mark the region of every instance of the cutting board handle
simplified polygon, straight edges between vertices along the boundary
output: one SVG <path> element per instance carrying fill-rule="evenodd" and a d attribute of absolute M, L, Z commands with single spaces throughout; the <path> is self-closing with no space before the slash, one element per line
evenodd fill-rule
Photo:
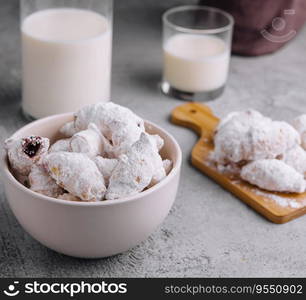
<path fill-rule="evenodd" d="M 213 113 L 211 109 L 207 106 L 200 103 L 194 102 L 189 102 L 175 108 L 172 112 L 171 117 L 171 121 L 175 124 L 190 128 L 196 132 L 202 137 L 206 137 L 211 138 L 212 133 L 218 124 L 219 120 Z"/>

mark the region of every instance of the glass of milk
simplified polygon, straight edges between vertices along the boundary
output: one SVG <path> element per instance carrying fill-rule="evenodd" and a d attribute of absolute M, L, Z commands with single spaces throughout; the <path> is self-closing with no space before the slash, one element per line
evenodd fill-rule
<path fill-rule="evenodd" d="M 215 98 L 222 94 L 227 80 L 229 65 L 231 48 L 232 32 L 234 21 L 231 15 L 219 9 L 210 7 L 193 5 L 187 5 L 170 9 L 163 14 L 163 53 L 164 61 L 163 78 L 161 86 L 162 91 L 166 94 L 179 99 L 191 101 L 199 101 L 210 100 Z"/>
<path fill-rule="evenodd" d="M 86 105 L 102 101 L 110 101 L 112 37 L 112 0 L 21 0 L 21 26 L 22 48 L 22 108 L 25 115 L 36 119 L 54 114 L 75 111 Z"/>

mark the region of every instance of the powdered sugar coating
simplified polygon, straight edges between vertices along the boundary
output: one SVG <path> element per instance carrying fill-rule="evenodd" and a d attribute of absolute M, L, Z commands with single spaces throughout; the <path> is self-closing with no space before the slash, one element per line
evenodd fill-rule
<path fill-rule="evenodd" d="M 295 128 L 286 122 L 272 120 L 263 116 L 255 110 L 247 110 L 242 112 L 234 112 L 230 114 L 219 123 L 214 137 L 215 149 L 212 155 L 212 159 L 217 165 L 217 170 L 221 173 L 231 176 L 239 176 L 250 183 L 262 188 L 270 191 L 289 192 L 303 192 L 305 189 L 304 175 L 306 170 L 306 153 L 300 146 L 301 140 L 299 134 Z M 306 130 L 306 114 L 304 118 L 296 119 L 295 127 L 299 130 Z"/>
<path fill-rule="evenodd" d="M 93 161 L 94 161 L 104 178 L 106 186 L 108 186 L 109 182 L 109 178 L 110 178 L 113 171 L 118 163 L 119 160 L 117 159 L 113 159 L 105 158 L 101 156 L 96 156 L 98 157 L 95 157 Z"/>
<path fill-rule="evenodd" d="M 149 138 L 151 143 L 156 147 L 157 151 L 160 151 L 164 145 L 164 140 L 157 134 L 152 135 L 148 134 L 147 134 Z"/>
<path fill-rule="evenodd" d="M 164 144 L 164 140 L 158 135 L 157 134 L 153 135 L 147 134 L 149 133 L 144 133 L 148 139 L 150 143 L 152 148 L 151 151 L 151 160 L 153 167 L 153 177 L 149 186 L 150 187 L 156 184 L 162 180 L 166 175 L 166 172 L 163 160 L 159 154 L 160 149 L 162 148 Z"/>
<path fill-rule="evenodd" d="M 305 181 L 303 176 L 290 166 L 286 164 L 282 161 L 275 159 L 264 159 L 252 162 L 243 167 L 240 175 L 242 179 L 265 190 L 272 191 L 284 192 L 301 193 L 305 191 Z"/>
<path fill-rule="evenodd" d="M 288 165 L 292 167 L 298 172 L 302 174 L 304 177 L 306 174 L 306 152 L 302 147 L 298 146 L 294 148 L 293 148 L 285 153 L 279 158 Z"/>
<path fill-rule="evenodd" d="M 99 103 L 86 106 L 80 110 L 75 115 L 75 119 L 73 123 L 66 124 L 60 131 L 65 133 L 76 132 L 87 129 L 87 128 L 90 123 L 94 123 L 105 137 L 105 138 L 109 140 L 114 149 L 113 150 L 118 155 L 122 153 L 125 153 L 130 146 L 139 139 L 141 133 L 144 132 L 144 121 L 130 110 L 126 108 L 111 102 L 104 103 Z"/>
<path fill-rule="evenodd" d="M 106 189 L 104 182 L 104 178 L 93 161 L 86 155 L 81 153 L 63 152 L 55 152 L 49 154 L 44 157 L 44 164 L 51 176 L 56 182 L 59 185 L 73 195 L 85 201 L 100 201 L 103 199 Z"/>
<path fill-rule="evenodd" d="M 228 123 L 233 119 L 240 118 L 242 123 L 256 122 L 256 120 L 269 119 L 265 117 L 261 114 L 261 113 L 255 110 L 251 109 L 247 109 L 246 111 L 242 111 L 232 112 L 228 114 L 222 119 L 220 121 L 216 130 L 217 131 L 221 129 L 222 127 Z"/>
<path fill-rule="evenodd" d="M 262 190 L 257 190 L 254 192 L 258 195 L 262 196 L 266 199 L 272 200 L 280 206 L 285 207 L 295 208 L 299 208 L 303 206 L 303 203 L 298 202 L 293 198 L 285 197 L 274 194 L 268 192 L 260 191 Z"/>
<path fill-rule="evenodd" d="M 158 152 L 153 152 L 151 157 L 151 161 L 153 168 L 153 175 L 152 180 L 150 184 L 150 186 L 152 186 L 156 184 L 166 177 L 166 173 L 162 159 Z"/>
<path fill-rule="evenodd" d="M 106 195 L 106 199 L 116 199 L 136 194 L 140 192 L 145 188 L 148 187 L 152 180 L 158 180 L 162 175 L 161 173 L 165 174 L 161 157 L 160 160 L 160 164 L 158 161 L 156 147 L 153 147 L 151 142 L 147 135 L 143 133 L 138 141 L 134 143 L 128 152 L 120 156 L 118 165 L 115 168 L 110 178 L 108 190 Z M 160 165 L 163 171 L 160 171 Z"/>
<path fill-rule="evenodd" d="M 9 161 L 11 166 L 14 171 L 21 175 L 27 176 L 30 173 L 32 165 L 36 162 L 43 156 L 47 153 L 49 146 L 49 138 L 38 137 L 33 135 L 25 138 L 10 138 L 5 141 L 5 147 L 7 151 Z M 35 153 L 31 151 L 30 157 L 25 150 L 25 142 L 29 140 L 35 140 L 39 139 L 39 146 L 38 144 L 35 150 Z"/>
<path fill-rule="evenodd" d="M 79 131 L 81 131 L 76 128 L 75 127 L 75 121 L 71 121 L 66 123 L 59 129 L 60 133 L 67 137 L 71 137 L 72 136 Z"/>
<path fill-rule="evenodd" d="M 103 153 L 104 147 L 102 135 L 96 125 L 92 123 L 91 122 L 86 130 L 79 131 L 78 133 L 74 134 L 70 140 L 70 147 L 72 152 L 80 153 L 84 153 L 90 157 L 94 157 Z"/>
<path fill-rule="evenodd" d="M 302 114 L 304 115 L 299 116 L 292 121 L 292 126 L 299 132 L 301 139 L 301 145 L 306 151 L 306 114 Z"/>
<path fill-rule="evenodd" d="M 67 152 L 71 152 L 72 150 L 70 146 L 70 138 L 66 138 L 68 139 L 61 139 L 57 141 L 53 144 L 50 146 L 49 153 L 54 152 L 58 152 L 62 151 Z"/>
<path fill-rule="evenodd" d="M 41 137 L 27 137 L 32 143 L 25 153 L 32 159 L 27 165 L 28 169 L 24 176 L 20 174 L 24 169 L 23 160 L 16 163 L 16 173 L 24 184 L 30 178 L 32 190 L 49 196 L 72 201 L 98 201 L 103 200 L 109 180 L 120 163 L 121 165 L 119 180 L 115 181 L 115 175 L 109 195 L 109 200 L 135 194 L 161 181 L 172 168 L 172 162 L 167 159 L 163 161 L 159 153 L 164 144 L 164 140 L 158 135 L 145 132 L 144 121 L 128 109 L 113 103 L 100 103 L 83 108 L 75 114 L 73 121 L 67 123 L 61 128 L 60 132 L 69 138 L 57 140 L 48 151 L 49 143 L 42 156 L 37 154 Z M 12 151 L 13 140 L 7 140 L 7 149 Z M 23 148 L 28 141 L 22 141 Z M 122 187 L 120 176 L 124 177 Z M 138 172 L 140 176 L 132 177 Z M 121 191 L 126 187 L 126 191 Z M 123 174 L 131 174 L 126 176 Z"/>
<path fill-rule="evenodd" d="M 62 188 L 56 184 L 56 183 L 41 163 L 37 163 L 32 166 L 31 171 L 28 178 L 29 178 L 30 189 L 34 191 L 50 197 L 57 197 L 64 192 Z"/>
<path fill-rule="evenodd" d="M 166 174 L 167 176 L 170 172 L 172 168 L 173 164 L 174 163 L 170 160 L 168 159 L 164 159 L 166 160 L 163 160 L 163 166 Z"/>
<path fill-rule="evenodd" d="M 222 122 L 220 124 L 217 128 L 214 139 L 215 147 L 214 156 L 216 161 L 220 164 L 224 164 L 228 162 L 232 162 L 236 163 L 242 161 L 249 161 L 261 159 L 275 158 L 279 155 L 300 144 L 300 137 L 294 128 L 285 122 L 273 121 L 271 119 L 264 117 L 257 112 L 252 110 L 248 110 L 246 111 L 233 113 Z"/>

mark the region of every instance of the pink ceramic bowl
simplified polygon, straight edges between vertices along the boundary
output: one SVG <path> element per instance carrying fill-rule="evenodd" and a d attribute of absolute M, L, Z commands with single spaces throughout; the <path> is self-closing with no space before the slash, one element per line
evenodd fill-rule
<path fill-rule="evenodd" d="M 88 258 L 95 258 L 111 256 L 125 251 L 137 245 L 148 237 L 166 217 L 175 199 L 179 182 L 181 163 L 181 150 L 174 138 L 167 132 L 150 122 L 146 122 L 147 131 L 151 133 L 157 133 L 165 140 L 165 144 L 161 152 L 162 156 L 173 160 L 173 168 L 167 177 L 159 183 L 151 188 L 134 196 L 113 200 L 89 203 L 83 202 L 72 202 L 48 197 L 34 192 L 19 183 L 10 172 L 6 156 L 3 159 L 3 176 L 6 195 L 13 212 L 22 227 L 34 238 L 47 247 L 64 254 L 77 257 Z M 58 138 L 58 130 L 66 122 L 72 120 L 72 113 L 51 116 L 31 123 L 17 131 L 14 136 L 24 137 L 33 134 L 48 137 L 53 141 Z"/>

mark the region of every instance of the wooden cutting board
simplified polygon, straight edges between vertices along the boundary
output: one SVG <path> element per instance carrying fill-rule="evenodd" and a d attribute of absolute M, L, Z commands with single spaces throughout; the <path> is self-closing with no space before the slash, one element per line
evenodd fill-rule
<path fill-rule="evenodd" d="M 209 160 L 209 156 L 214 148 L 213 139 L 213 134 L 219 120 L 213 113 L 209 107 L 195 102 L 189 102 L 175 108 L 172 112 L 171 121 L 175 124 L 190 128 L 196 132 L 200 137 L 197 143 L 192 150 L 191 161 L 193 165 L 226 189 L 250 206 L 259 213 L 274 223 L 285 223 L 306 213 L 306 193 L 300 194 L 275 193 L 262 190 L 238 179 L 234 179 L 229 176 L 219 173 L 213 163 Z"/>

